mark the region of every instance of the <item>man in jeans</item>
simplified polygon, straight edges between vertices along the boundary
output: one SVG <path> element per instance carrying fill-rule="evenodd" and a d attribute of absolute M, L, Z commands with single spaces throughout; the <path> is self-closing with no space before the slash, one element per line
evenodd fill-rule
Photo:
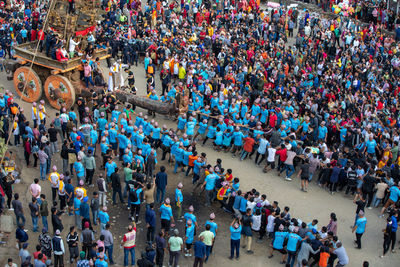
<path fill-rule="evenodd" d="M 165 195 L 165 192 L 168 180 L 168 177 L 165 171 L 165 167 L 163 166 L 160 167 L 160 172 L 157 173 L 155 181 L 157 189 L 156 192 L 156 201 L 157 203 L 161 203 L 164 199 Z"/>
<path fill-rule="evenodd" d="M 113 236 L 111 232 L 110 231 L 110 225 L 108 222 L 105 227 L 105 229 L 101 230 L 101 235 L 105 236 L 104 237 L 104 241 L 105 251 L 106 252 L 108 253 L 108 257 L 110 261 L 111 266 L 112 265 L 114 264 L 113 257 Z"/>
<path fill-rule="evenodd" d="M 38 232 L 38 226 L 39 210 L 39 206 L 37 203 L 37 198 L 33 197 L 32 196 L 32 201 L 33 202 L 29 203 L 29 207 L 31 215 L 33 227 L 33 232 Z"/>
<path fill-rule="evenodd" d="M 214 170 L 211 166 L 210 169 L 210 174 L 206 176 L 205 180 L 201 188 L 206 190 L 206 202 L 205 207 L 210 206 L 214 198 L 214 192 L 216 180 L 218 179 L 218 176 L 215 172 L 214 174 Z"/>
<path fill-rule="evenodd" d="M 95 159 L 93 155 L 92 150 L 88 150 L 88 155 L 84 157 L 83 162 L 84 165 L 86 169 L 86 182 L 89 187 L 93 187 L 94 186 L 92 180 L 93 180 L 93 176 L 96 168 L 96 164 Z"/>
<path fill-rule="evenodd" d="M 45 178 L 47 171 L 47 162 L 48 156 L 44 150 L 44 146 L 41 146 L 39 152 L 38 151 L 38 156 L 40 164 L 40 178 L 41 180 L 45 180 Z"/>
<path fill-rule="evenodd" d="M 174 231 L 174 236 L 170 237 L 168 241 L 168 245 L 170 253 L 169 262 L 169 266 L 177 267 L 179 263 L 180 252 L 184 251 L 183 250 L 183 242 L 182 238 L 177 235 L 179 235 L 179 231 L 180 230 L 176 229 Z"/>
<path fill-rule="evenodd" d="M 133 222 L 131 223 L 133 224 L 128 226 L 128 232 L 123 236 L 123 240 L 121 242 L 122 247 L 123 245 L 124 251 L 124 266 L 128 266 L 129 258 L 129 253 L 131 253 L 131 265 L 134 266 L 135 264 L 135 254 L 136 228 L 136 224 L 137 223 Z"/>
<path fill-rule="evenodd" d="M 17 193 L 14 194 L 14 199 L 11 204 L 15 214 L 16 218 L 16 224 L 19 225 L 19 220 L 22 220 L 22 225 L 25 225 L 25 222 L 26 220 L 24 216 L 22 204 L 19 199 L 19 194 Z"/>

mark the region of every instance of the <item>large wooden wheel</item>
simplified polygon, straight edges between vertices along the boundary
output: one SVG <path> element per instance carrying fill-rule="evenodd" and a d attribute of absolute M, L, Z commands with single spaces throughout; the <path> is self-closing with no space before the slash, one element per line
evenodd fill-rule
<path fill-rule="evenodd" d="M 75 102 L 75 90 L 73 86 L 69 80 L 65 77 L 60 75 L 50 75 L 46 80 L 44 86 L 44 92 L 48 100 L 52 107 L 56 109 L 60 109 L 63 104 L 67 109 L 71 107 Z"/>
<path fill-rule="evenodd" d="M 21 97 L 23 101 L 30 102 L 30 103 L 38 101 L 42 95 L 42 83 L 39 77 L 36 72 L 28 67 L 24 66 L 20 67 L 14 72 L 13 81 L 17 94 Z"/>

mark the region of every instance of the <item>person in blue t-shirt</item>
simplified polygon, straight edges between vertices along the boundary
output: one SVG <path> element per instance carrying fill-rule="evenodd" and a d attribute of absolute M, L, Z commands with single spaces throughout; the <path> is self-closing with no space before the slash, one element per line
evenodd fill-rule
<path fill-rule="evenodd" d="M 229 258 L 232 260 L 234 257 L 234 253 L 236 249 L 236 259 L 240 258 L 239 257 L 240 241 L 242 228 L 240 220 L 235 218 L 232 222 L 229 229 L 230 229 L 231 237 L 231 254 Z"/>
<path fill-rule="evenodd" d="M 294 231 L 287 236 L 288 239 L 287 246 L 288 257 L 287 262 L 290 266 L 291 267 L 294 265 L 296 256 L 296 252 L 299 247 L 300 243 L 301 245 L 302 238 L 296 233 L 298 233 L 298 229 L 294 227 Z"/>
<path fill-rule="evenodd" d="M 105 174 L 107 181 L 107 182 L 111 182 L 110 178 L 111 174 L 113 174 L 116 168 L 117 168 L 117 164 L 113 161 L 112 162 L 112 158 L 109 158 L 106 164 L 105 165 Z"/>
<path fill-rule="evenodd" d="M 188 257 L 192 256 L 191 251 L 192 246 L 194 238 L 195 229 L 195 225 L 191 222 L 193 221 L 189 219 L 187 222 L 186 232 L 185 239 L 186 248 L 185 249 L 185 256 Z"/>
<path fill-rule="evenodd" d="M 268 258 L 272 258 L 273 256 L 273 251 L 279 251 L 282 255 L 282 259 L 280 263 L 283 264 L 285 263 L 286 255 L 287 253 L 285 249 L 284 248 L 284 242 L 288 235 L 288 232 L 284 232 L 284 226 L 282 225 L 280 225 L 278 230 L 279 231 L 275 232 L 273 243 L 272 249 L 271 247 L 270 252 L 270 256 L 269 254 Z"/>
<path fill-rule="evenodd" d="M 214 196 L 214 192 L 216 180 L 219 178 L 217 174 L 213 172 L 215 171 L 213 169 L 211 166 L 210 170 L 210 174 L 206 176 L 205 180 L 201 188 L 206 190 L 206 206 L 209 206 L 213 200 Z"/>
<path fill-rule="evenodd" d="M 161 228 L 162 229 L 167 232 L 169 231 L 171 226 L 171 221 L 173 224 L 174 220 L 172 212 L 172 209 L 170 205 L 170 199 L 168 198 L 167 197 L 162 205 L 161 204 L 159 211 L 160 209 Z"/>
<path fill-rule="evenodd" d="M 361 238 L 364 233 L 366 228 L 367 220 L 365 216 L 363 211 L 361 209 L 358 214 L 358 218 L 354 227 L 353 228 L 352 233 L 354 233 L 355 231 L 356 237 L 356 244 L 357 244 L 356 248 L 361 249 Z"/>

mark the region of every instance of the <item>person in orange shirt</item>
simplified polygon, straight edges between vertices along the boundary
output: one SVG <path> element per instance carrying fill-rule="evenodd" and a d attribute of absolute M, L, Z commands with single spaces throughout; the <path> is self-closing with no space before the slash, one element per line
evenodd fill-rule
<path fill-rule="evenodd" d="M 188 176 L 188 175 L 191 169 L 192 170 L 194 167 L 194 161 L 198 159 L 197 152 L 198 151 L 194 151 L 192 155 L 189 155 L 189 160 L 188 167 L 186 171 L 186 174 L 184 175 Z"/>
<path fill-rule="evenodd" d="M 244 142 L 243 149 L 240 160 L 242 161 L 243 160 L 247 157 L 247 155 L 251 153 L 253 149 L 254 143 L 255 145 L 255 139 L 250 136 L 248 136 L 243 139 Z"/>
<path fill-rule="evenodd" d="M 319 267 L 327 267 L 328 263 L 328 260 L 330 256 L 329 251 L 328 253 L 329 249 L 326 247 L 321 247 L 321 249 L 319 257 Z"/>

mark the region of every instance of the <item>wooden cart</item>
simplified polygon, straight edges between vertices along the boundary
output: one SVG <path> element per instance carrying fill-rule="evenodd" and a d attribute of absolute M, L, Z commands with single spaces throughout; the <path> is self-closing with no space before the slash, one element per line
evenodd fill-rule
<path fill-rule="evenodd" d="M 36 58 L 34 52 L 37 45 L 37 41 L 23 44 L 15 48 L 16 52 L 16 56 L 19 60 L 20 67 L 17 68 L 13 76 L 13 80 L 16 91 L 22 98 L 25 102 L 35 102 L 39 100 L 44 92 L 45 96 L 53 108 L 60 109 L 63 102 L 67 108 L 71 107 L 75 102 L 76 95 L 80 95 L 83 87 L 80 78 L 80 72 L 78 68 L 81 64 L 81 58 L 78 57 L 65 62 L 61 62 L 52 59 L 41 53 L 37 53 Z M 105 48 L 95 51 L 94 57 L 98 57 L 102 59 L 109 57 Z M 30 67 L 33 61 L 32 70 Z"/>
<path fill-rule="evenodd" d="M 70 108 L 75 102 L 75 97 L 80 95 L 83 87 L 80 78 L 80 72 L 78 69 L 81 65 L 81 57 L 76 57 L 64 62 L 60 62 L 46 56 L 47 55 L 38 51 L 38 41 L 34 41 L 19 45 L 15 48 L 15 56 L 18 60 L 13 76 L 13 80 L 16 91 L 25 102 L 36 102 L 41 98 L 43 93 L 53 107 L 59 109 L 63 103 L 66 108 Z M 76 12 L 73 14 L 67 14 L 68 2 L 61 0 L 53 0 L 50 6 L 48 23 L 44 24 L 44 29 L 54 31 L 66 41 L 77 32 L 93 27 L 102 10 L 97 9 L 98 0 L 76 0 Z M 96 49 L 93 58 L 99 57 L 102 60 L 109 57 L 106 49 Z"/>

